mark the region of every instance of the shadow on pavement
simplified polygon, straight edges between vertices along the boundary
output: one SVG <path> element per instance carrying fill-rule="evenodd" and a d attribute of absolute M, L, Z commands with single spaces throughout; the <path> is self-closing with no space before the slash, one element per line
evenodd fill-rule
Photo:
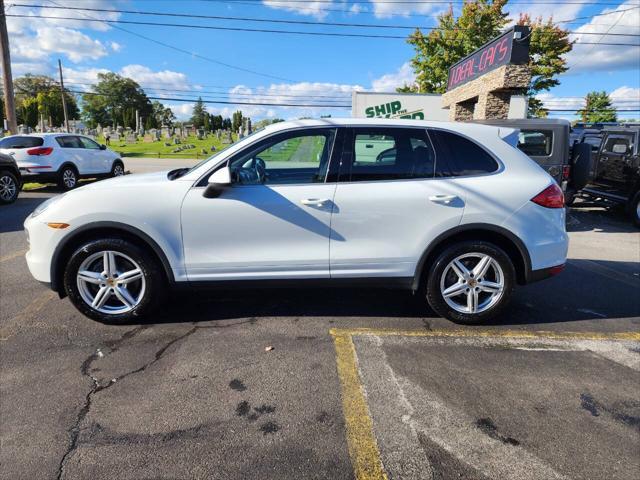
<path fill-rule="evenodd" d="M 175 293 L 162 313 L 150 319 L 148 323 L 194 322 L 241 319 L 253 319 L 274 317 L 381 318 L 434 318 L 434 313 L 419 296 L 401 290 L 329 288 L 286 289 L 197 290 Z M 564 272 L 559 276 L 526 286 L 516 288 L 510 305 L 501 316 L 491 321 L 489 325 L 538 325 L 589 320 L 602 320 L 635 317 L 640 316 L 640 281 L 638 264 L 633 262 L 622 262 L 579 260 L 571 260 Z M 630 320 L 640 325 L 640 317 Z"/>

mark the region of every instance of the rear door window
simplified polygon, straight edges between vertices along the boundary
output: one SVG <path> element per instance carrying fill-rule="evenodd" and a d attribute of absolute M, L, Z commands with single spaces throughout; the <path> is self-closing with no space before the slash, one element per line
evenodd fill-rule
<path fill-rule="evenodd" d="M 0 140 L 0 149 L 21 149 L 37 147 L 42 146 L 44 142 L 44 139 L 40 137 L 24 136 L 15 136 L 11 137 L 4 138 Z"/>
<path fill-rule="evenodd" d="M 521 130 L 519 134 L 518 144 L 517 147 L 524 153 L 529 156 L 550 156 L 553 148 L 553 132 L 549 130 Z"/>
<path fill-rule="evenodd" d="M 76 136 L 61 136 L 56 138 L 57 143 L 63 148 L 84 148 L 84 146 L 80 140 L 80 138 Z"/>
<path fill-rule="evenodd" d="M 433 142 L 436 153 L 437 163 L 436 176 L 442 177 L 453 176 L 466 176 L 484 174 L 495 172 L 499 169 L 499 165 L 496 161 L 484 148 L 467 138 L 455 133 L 443 130 L 429 129 L 429 135 Z"/>
<path fill-rule="evenodd" d="M 344 181 L 374 181 L 408 179 L 433 178 L 435 169 L 435 155 L 425 129 L 373 127 L 371 128 L 353 128 L 352 133 L 352 138 L 346 150 L 351 159 L 347 162 L 349 171 L 345 172 Z"/>

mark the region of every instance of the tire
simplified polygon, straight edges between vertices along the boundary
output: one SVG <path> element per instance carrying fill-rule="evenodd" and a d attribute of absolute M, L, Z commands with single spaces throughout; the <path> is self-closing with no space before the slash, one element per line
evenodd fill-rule
<path fill-rule="evenodd" d="M 640 228 L 640 191 L 637 191 L 628 204 L 627 209 L 632 221 L 636 227 Z"/>
<path fill-rule="evenodd" d="M 59 170 L 58 187 L 64 191 L 67 191 L 77 187 L 79 178 L 78 171 L 74 166 L 70 165 L 65 165 Z"/>
<path fill-rule="evenodd" d="M 111 177 L 115 177 L 124 175 L 125 173 L 124 165 L 122 161 L 120 160 L 115 160 L 113 164 L 111 171 Z"/>
<path fill-rule="evenodd" d="M 5 170 L 0 170 L 0 204 L 5 205 L 15 202 L 19 194 L 20 188 L 20 184 L 15 175 L 11 171 Z"/>
<path fill-rule="evenodd" d="M 499 314 L 509 302 L 515 283 L 516 276 L 514 267 L 508 255 L 496 245 L 482 241 L 464 241 L 448 247 L 438 255 L 427 273 L 426 298 L 432 309 L 441 316 L 457 323 L 466 324 L 480 324 Z M 474 269 L 484 257 L 489 258 L 484 277 L 478 277 L 476 272 L 471 278 Z M 456 268 L 453 264 L 456 259 L 466 270 L 466 279 L 456 273 Z M 470 296 L 477 299 L 475 304 L 476 312 L 470 311 L 468 300 Z M 446 299 L 443 293 L 448 289 L 450 293 L 461 292 Z M 477 291 L 477 297 L 473 294 Z"/>
<path fill-rule="evenodd" d="M 82 245 L 72 254 L 65 269 L 63 283 L 66 294 L 77 309 L 87 317 L 105 324 L 123 324 L 135 322 L 150 313 L 163 302 L 166 283 L 162 269 L 155 259 L 142 249 L 130 241 L 118 238 L 107 238 L 90 241 Z M 105 255 L 109 264 L 115 265 L 108 277 L 105 277 Z M 88 272 L 80 278 L 78 271 Z M 96 302 L 94 306 L 90 304 L 91 299 Z"/>

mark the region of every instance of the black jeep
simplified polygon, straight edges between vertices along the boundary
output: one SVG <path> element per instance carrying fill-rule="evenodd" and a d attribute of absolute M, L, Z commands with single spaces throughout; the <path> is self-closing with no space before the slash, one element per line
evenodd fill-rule
<path fill-rule="evenodd" d="M 580 195 L 624 205 L 636 225 L 640 227 L 640 126 L 633 125 L 629 126 L 608 127 L 602 130 L 602 143 L 598 152 L 592 160 L 588 182 L 586 186 L 579 191 Z"/>

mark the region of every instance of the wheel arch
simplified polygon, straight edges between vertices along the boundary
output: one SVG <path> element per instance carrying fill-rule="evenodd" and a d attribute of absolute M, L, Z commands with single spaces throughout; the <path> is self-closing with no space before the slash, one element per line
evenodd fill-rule
<path fill-rule="evenodd" d="M 174 283 L 175 280 L 171 266 L 162 248 L 146 233 L 132 226 L 116 222 L 95 222 L 80 227 L 60 242 L 53 253 L 51 265 L 51 288 L 63 297 L 65 293 L 63 287 L 64 266 L 77 247 L 88 240 L 113 236 L 128 240 L 150 251 L 161 266 L 166 278 L 169 283 Z"/>
<path fill-rule="evenodd" d="M 527 249 L 522 240 L 509 230 L 495 225 L 479 223 L 460 225 L 441 234 L 432 241 L 423 253 L 416 267 L 412 287 L 414 291 L 418 290 L 425 278 L 425 273 L 441 251 L 449 245 L 462 241 L 471 240 L 479 240 L 491 242 L 504 250 L 511 260 L 515 269 L 518 284 L 525 284 L 529 282 L 531 275 L 531 260 Z"/>

